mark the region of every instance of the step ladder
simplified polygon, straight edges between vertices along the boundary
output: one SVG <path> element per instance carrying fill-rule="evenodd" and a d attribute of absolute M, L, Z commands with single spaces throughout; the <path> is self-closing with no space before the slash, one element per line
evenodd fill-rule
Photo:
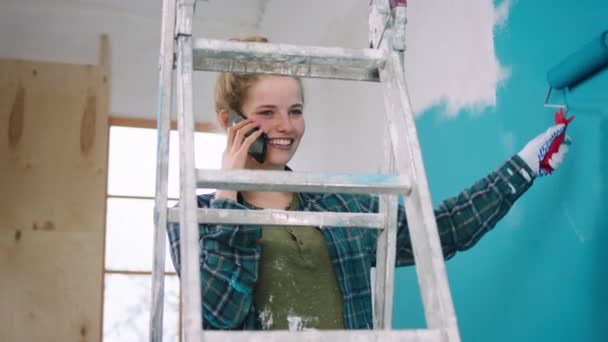
<path fill-rule="evenodd" d="M 162 338 L 165 251 L 166 227 L 168 222 L 179 222 L 181 230 L 181 260 L 182 330 L 185 341 L 377 341 L 460 341 L 446 270 L 413 115 L 407 93 L 403 64 L 405 46 L 406 0 L 369 0 L 369 49 L 355 49 L 228 41 L 193 38 L 191 29 L 196 0 L 163 0 L 159 73 L 157 173 L 154 219 L 155 235 L 150 326 L 150 341 L 159 342 Z M 202 331 L 199 259 L 198 223 L 363 227 L 381 230 L 378 240 L 374 303 L 374 330 L 307 331 L 301 332 L 273 331 Z M 381 175 L 325 174 L 249 170 L 227 171 L 196 170 L 194 163 L 194 129 L 192 75 L 194 70 L 288 75 L 304 77 L 380 82 L 383 90 L 387 124 L 385 139 L 385 161 Z M 242 190 L 271 189 L 275 191 L 306 192 L 374 193 L 380 196 L 380 213 L 317 213 L 274 210 L 252 211 L 197 208 L 196 187 Z M 398 195 L 403 195 L 427 325 L 427 329 L 405 330 L 391 330 L 395 255 L 396 249 Z M 176 80 L 180 165 L 180 208 L 167 208 L 170 117 L 174 75 Z"/>

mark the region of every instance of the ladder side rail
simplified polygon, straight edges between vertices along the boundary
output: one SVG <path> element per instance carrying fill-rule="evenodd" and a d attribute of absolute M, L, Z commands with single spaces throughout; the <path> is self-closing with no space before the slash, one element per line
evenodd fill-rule
<path fill-rule="evenodd" d="M 149 341 L 154 342 L 161 342 L 163 337 L 164 286 L 166 249 L 167 206 L 168 196 L 169 144 L 173 84 L 174 38 L 176 11 L 175 0 L 164 0 L 162 7 L 160 54 L 159 61 L 159 72 L 157 114 L 157 155 L 155 189 L 154 224 L 155 229 L 154 234 L 151 298 L 151 306 L 149 326 Z"/>
<path fill-rule="evenodd" d="M 373 280 L 375 285 L 372 299 L 373 301 L 373 330 L 383 330 L 385 327 L 385 304 L 386 280 L 385 276 L 387 265 L 388 234 L 389 224 L 388 219 L 383 228 L 377 233 L 376 256 L 375 278 Z M 388 214 L 389 200 L 390 202 L 389 195 L 379 195 L 379 213 L 386 215 Z"/>
<path fill-rule="evenodd" d="M 176 29 L 177 45 L 177 102 L 179 141 L 180 173 L 180 238 L 181 292 L 183 316 L 182 329 L 185 342 L 200 342 L 202 334 L 202 317 L 201 276 L 199 264 L 199 236 L 196 215 L 197 206 L 195 188 L 196 184 L 194 158 L 194 133 L 193 94 L 192 36 L 191 31 L 195 0 L 178 0 Z"/>
<path fill-rule="evenodd" d="M 385 216 L 387 221 L 384 229 L 380 233 L 378 237 L 378 242 L 376 250 L 376 285 L 374 297 L 374 318 L 374 329 L 379 329 L 390 330 L 392 327 L 393 305 L 393 298 L 395 286 L 395 263 L 397 248 L 397 222 L 398 204 L 396 195 L 383 195 L 381 199 L 381 209 Z"/>
<path fill-rule="evenodd" d="M 400 53 L 392 50 L 387 34 L 392 37 L 391 32 L 386 32 L 382 43 L 388 52 L 386 66 L 380 70 L 381 82 L 383 89 L 389 124 L 390 124 L 397 169 L 402 172 L 410 171 L 412 179 L 413 190 L 405 200 L 406 213 L 416 266 L 416 270 L 421 291 L 427 325 L 430 329 L 440 329 L 444 331 L 448 341 L 460 341 L 456 318 L 447 278 L 447 274 L 426 176 L 416 130 L 415 121 L 407 95 L 404 73 L 400 58 Z M 407 152 L 398 154 L 400 149 Z"/>
<path fill-rule="evenodd" d="M 384 297 L 384 311 L 383 315 L 384 319 L 384 329 L 388 330 L 392 329 L 393 298 L 394 292 L 394 277 L 397 246 L 396 246 L 398 222 L 398 197 L 395 193 L 390 195 L 386 195 L 386 210 L 385 214 L 387 231 L 386 238 L 386 246 L 387 248 L 384 262 L 386 266 L 385 272 L 380 274 L 384 277 L 385 288 Z M 388 172 L 394 172 L 394 161 L 393 150 L 389 149 L 388 152 L 389 159 Z"/>
<path fill-rule="evenodd" d="M 390 249 L 396 250 L 397 210 L 397 196 L 387 194 L 379 196 L 379 213 L 383 214 L 386 218 L 385 229 L 378 234 L 376 253 L 376 270 L 374 299 L 374 329 L 391 329 L 392 325 L 392 303 L 394 287 L 390 282 L 394 282 L 394 271 L 389 270 L 395 266 L 394 258 L 395 252 L 392 256 L 387 253 Z M 388 174 L 394 172 L 394 159 L 389 129 L 388 125 L 384 125 L 385 134 L 383 136 L 383 147 L 384 154 L 382 167 L 380 171 L 384 174 Z M 393 249 L 391 246 L 391 241 L 395 241 Z"/>
<path fill-rule="evenodd" d="M 395 277 L 394 279 L 397 246 L 398 210 L 398 197 L 393 194 L 386 196 L 386 209 L 387 228 L 386 243 L 387 251 L 385 256 L 386 260 L 385 262 L 386 268 L 385 272 L 380 274 L 384 279 L 385 286 L 383 315 L 384 321 L 384 330 L 392 330 L 392 315 Z M 405 22 L 401 22 L 397 19 L 401 17 L 405 18 L 404 6 L 395 4 L 406 1 L 402 0 L 397 1 L 391 0 L 392 13 L 393 20 L 388 27 L 390 32 L 396 33 L 392 42 L 393 51 L 400 49 L 404 46 L 405 40 L 405 36 L 399 35 L 405 29 Z M 404 145 L 394 145 L 390 138 L 391 122 L 387 121 L 387 133 L 384 138 L 386 147 L 385 156 L 388 164 L 385 173 L 393 173 L 396 171 L 395 162 L 395 155 L 402 155 L 407 153 Z M 405 176 L 406 170 L 400 170 L 401 176 Z M 382 79 L 381 82 L 392 82 L 392 79 L 386 80 Z M 399 74 L 391 76 L 395 78 L 399 77 Z M 402 193 L 409 195 L 410 191 Z M 384 53 L 390 56 L 385 49 Z M 381 48 L 377 50 L 383 51 Z"/>
<path fill-rule="evenodd" d="M 392 18 L 389 4 L 389 0 L 370 0 L 368 6 L 368 44 L 370 48 L 376 48 L 380 46 L 380 42 L 382 41 L 384 33 L 387 27 L 391 22 Z"/>

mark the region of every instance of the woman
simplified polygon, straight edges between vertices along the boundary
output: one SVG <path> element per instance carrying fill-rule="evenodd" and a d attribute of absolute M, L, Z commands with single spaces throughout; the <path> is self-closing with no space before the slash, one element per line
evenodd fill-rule
<path fill-rule="evenodd" d="M 374 266 L 377 230 L 359 228 L 321 227 L 263 227 L 251 225 L 200 225 L 202 243 L 201 262 L 203 301 L 203 325 L 209 329 L 301 329 L 305 328 L 328 329 L 371 329 L 373 325 L 370 283 L 370 268 Z M 216 83 L 215 106 L 220 124 L 227 129 L 227 144 L 223 157 L 222 169 L 289 170 L 287 164 L 295 153 L 305 131 L 303 88 L 299 79 L 281 76 L 249 75 L 221 73 Z M 530 186 L 539 169 L 537 153 L 559 126 L 554 126 L 533 140 L 518 154 L 458 196 L 444 201 L 435 212 L 444 255 L 447 260 L 457 252 L 470 248 L 505 215 L 512 205 Z M 219 190 L 213 194 L 198 196 L 198 206 L 206 208 L 255 210 L 265 208 L 307 211 L 357 212 L 378 212 L 378 199 L 370 195 L 269 192 L 242 192 Z M 404 210 L 400 205 L 398 215 L 398 237 L 396 263 L 399 267 L 414 263 Z M 265 160 L 260 164 L 247 154 L 249 147 L 263 132 L 268 136 Z M 180 272 L 179 245 L 179 227 L 171 224 L 168 231 L 175 268 Z M 241 112 L 247 119 L 229 127 L 230 111 Z M 553 168 L 558 167 L 567 150 L 565 144 L 553 158 Z M 267 42 L 265 38 L 254 37 L 246 41 Z"/>

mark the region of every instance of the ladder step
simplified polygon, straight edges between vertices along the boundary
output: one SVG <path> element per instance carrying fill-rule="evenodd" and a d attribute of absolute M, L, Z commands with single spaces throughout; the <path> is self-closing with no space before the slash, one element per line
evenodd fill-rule
<path fill-rule="evenodd" d="M 326 330 L 322 331 L 317 330 L 297 332 L 283 331 L 260 331 L 256 332 L 246 331 L 203 331 L 202 341 L 240 342 L 242 341 L 255 342 L 277 342 L 281 341 L 298 342 L 324 341 L 341 342 L 363 341 L 390 342 L 394 341 L 419 342 L 442 341 L 442 335 L 439 330 L 423 329 L 418 330 L 348 330 L 340 331 L 336 330 L 330 331 Z"/>
<path fill-rule="evenodd" d="M 249 191 L 253 190 L 264 191 L 316 192 L 349 193 L 410 194 L 411 186 L 408 176 L 385 174 L 350 174 L 293 172 L 249 170 L 210 170 L 196 169 L 197 187 L 219 189 Z"/>
<path fill-rule="evenodd" d="M 378 68 L 382 66 L 385 60 L 382 52 L 376 49 L 355 49 L 263 43 L 216 40 L 199 38 L 194 41 L 193 48 L 193 64 L 194 70 L 288 75 L 302 77 L 340 79 L 379 82 L 379 75 Z"/>
<path fill-rule="evenodd" d="M 301 226 L 330 227 L 334 226 L 347 227 L 354 227 L 383 229 L 385 225 L 385 219 L 382 214 L 366 213 L 313 212 L 277 210 L 273 209 L 256 210 L 219 209 L 201 208 L 197 208 L 197 217 L 198 223 L 217 224 L 250 224 L 280 226 Z M 179 223 L 179 207 L 168 208 L 168 222 L 175 223 Z"/>

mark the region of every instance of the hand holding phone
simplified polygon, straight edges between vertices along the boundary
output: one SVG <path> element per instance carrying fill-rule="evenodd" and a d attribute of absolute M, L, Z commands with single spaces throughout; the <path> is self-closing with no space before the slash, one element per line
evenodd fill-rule
<path fill-rule="evenodd" d="M 253 158 L 259 163 L 263 163 L 265 158 L 267 139 L 268 139 L 266 134 L 262 133 L 249 147 L 248 154 Z M 228 126 L 231 126 L 240 122 L 246 119 L 242 114 L 236 112 L 231 110 L 229 113 L 228 122 Z M 245 134 L 245 138 L 249 137 L 256 130 L 251 130 Z"/>

